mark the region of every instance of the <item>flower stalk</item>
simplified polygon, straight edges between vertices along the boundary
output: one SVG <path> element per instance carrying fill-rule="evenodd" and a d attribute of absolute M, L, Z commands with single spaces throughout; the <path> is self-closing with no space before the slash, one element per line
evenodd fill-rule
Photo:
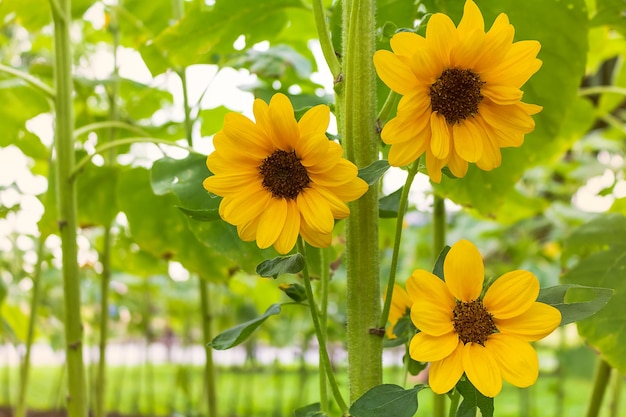
<path fill-rule="evenodd" d="M 596 417 L 599 415 L 602 403 L 607 387 L 609 384 L 612 368 L 605 360 L 599 359 L 594 380 L 593 390 L 587 410 L 586 417 Z"/>
<path fill-rule="evenodd" d="M 68 369 L 68 386 L 67 409 L 69 417 L 83 417 L 87 415 L 87 399 L 82 346 L 83 338 L 80 306 L 81 308 L 80 280 L 77 259 L 77 229 L 76 184 L 71 179 L 75 163 L 73 136 L 74 120 L 72 94 L 72 61 L 69 30 L 71 19 L 71 0 L 57 0 L 50 5 L 57 11 L 53 13 L 54 29 L 54 49 L 55 53 L 54 72 L 56 94 L 55 109 L 56 116 L 55 129 L 55 150 L 56 154 L 58 217 L 59 232 L 62 243 L 62 270 L 64 286 L 66 362 Z"/>
<path fill-rule="evenodd" d="M 347 343 L 349 367 L 350 400 L 354 401 L 371 388 L 382 383 L 382 338 L 378 331 L 380 316 L 379 261 L 378 238 L 378 187 L 370 187 L 369 191 L 350 206 L 351 214 L 346 223 L 347 295 Z M 347 157 L 359 167 L 365 167 L 378 159 L 378 136 L 376 132 L 376 102 L 375 75 L 372 59 L 375 47 L 374 37 L 375 31 L 375 2 L 371 0 L 349 0 L 344 2 L 343 19 L 343 102 L 337 99 L 341 117 L 341 133 Z"/>
<path fill-rule="evenodd" d="M 435 262 L 445 245 L 446 225 L 445 199 L 436 194 L 434 195 L 433 210 L 433 254 Z M 433 393 L 433 417 L 445 417 L 446 399 L 445 394 L 441 394 Z M 450 411 L 453 407 L 453 404 L 450 404 Z"/>

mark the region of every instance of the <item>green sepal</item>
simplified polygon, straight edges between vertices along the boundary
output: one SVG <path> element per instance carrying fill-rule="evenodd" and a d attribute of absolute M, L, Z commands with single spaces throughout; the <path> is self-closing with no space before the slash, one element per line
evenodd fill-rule
<path fill-rule="evenodd" d="M 305 287 L 298 283 L 285 283 L 279 285 L 279 289 L 281 290 L 289 297 L 293 300 L 299 303 L 305 301 L 307 298 Z"/>
<path fill-rule="evenodd" d="M 265 312 L 264 314 L 260 316 L 231 328 L 221 333 L 207 345 L 217 350 L 226 350 L 238 345 L 245 341 L 268 317 L 279 314 L 281 311 L 281 304 L 277 303 L 271 305 Z"/>
<path fill-rule="evenodd" d="M 275 257 L 275 258 L 261 262 L 256 268 L 256 273 L 263 277 L 271 277 L 276 279 L 278 275 L 288 273 L 295 274 L 303 270 L 305 263 L 303 255 L 299 253 L 292 255 Z"/>

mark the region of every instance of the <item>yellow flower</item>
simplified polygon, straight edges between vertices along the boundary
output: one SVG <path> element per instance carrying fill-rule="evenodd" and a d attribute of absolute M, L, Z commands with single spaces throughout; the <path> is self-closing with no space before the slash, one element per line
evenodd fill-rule
<path fill-rule="evenodd" d="M 502 379 L 518 387 L 527 387 L 533 384 L 538 376 L 538 359 L 535 351 L 529 342 L 536 341 L 550 334 L 561 323 L 561 314 L 556 308 L 536 301 L 539 291 L 538 279 L 528 271 L 517 270 L 504 274 L 489 287 L 483 297 L 484 265 L 478 249 L 469 241 L 461 240 L 452 246 L 444 261 L 445 282 L 427 271 L 417 269 L 411 277 L 413 289 L 409 294 L 414 302 L 411 312 L 411 319 L 420 332 L 413 337 L 409 345 L 410 356 L 417 361 L 431 362 L 429 384 L 435 393 L 444 393 L 453 388 L 464 373 L 476 388 L 485 396 L 495 397 L 502 389 Z"/>
<path fill-rule="evenodd" d="M 395 326 L 400 319 L 408 315 L 411 309 L 413 302 L 405 290 L 397 284 L 394 285 L 388 319 L 390 324 L 386 330 L 386 334 L 389 339 L 395 339 L 397 337 L 394 331 Z"/>
<path fill-rule="evenodd" d="M 308 110 L 297 123 L 292 105 L 284 94 L 275 94 L 268 105 L 260 99 L 255 100 L 253 107 L 256 123 L 236 112 L 225 115 L 223 130 L 217 133 L 213 140 L 215 151 L 207 157 L 207 166 L 214 175 L 205 179 L 203 185 L 206 190 L 223 197 L 219 207 L 219 214 L 225 221 L 236 226 L 240 238 L 245 241 L 255 241 L 260 249 L 272 246 L 282 255 L 292 250 L 299 234 L 310 244 L 317 247 L 327 247 L 331 243 L 334 220 L 346 218 L 349 214 L 349 209 L 345 203 L 357 199 L 367 191 L 367 183 L 357 177 L 357 166 L 342 157 L 343 149 L 339 144 L 329 140 L 325 134 L 330 118 L 329 106 L 319 105 Z"/>
<path fill-rule="evenodd" d="M 521 102 L 523 94 L 520 88 L 540 67 L 542 62 L 536 58 L 541 46 L 538 41 L 525 41 L 513 42 L 514 30 L 505 14 L 499 14 L 488 33 L 484 33 L 484 21 L 480 11 L 472 0 L 466 0 L 463 17 L 457 28 L 448 16 L 440 13 L 433 14 L 428 23 L 425 38 L 411 32 L 399 32 L 391 38 L 392 52 L 383 50 L 375 52 L 374 62 L 378 75 L 389 88 L 403 96 L 398 104 L 397 115 L 384 126 L 381 135 L 384 142 L 391 145 L 388 160 L 392 166 L 405 166 L 425 153 L 428 173 L 433 182 L 441 182 L 441 170 L 446 164 L 457 178 L 467 174 L 468 162 L 475 163 L 481 170 L 492 170 L 501 164 L 500 148 L 522 146 L 524 135 L 534 130 L 535 124 L 531 116 L 541 111 L 542 107 Z"/>

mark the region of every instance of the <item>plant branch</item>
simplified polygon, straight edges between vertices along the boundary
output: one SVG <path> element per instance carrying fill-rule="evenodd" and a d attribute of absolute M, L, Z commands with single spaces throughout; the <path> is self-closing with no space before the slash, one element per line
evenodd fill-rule
<path fill-rule="evenodd" d="M 605 392 L 609 382 L 612 370 L 612 368 L 603 358 L 599 358 L 594 381 L 592 395 L 587 410 L 586 417 L 597 417 L 599 414 Z"/>
<path fill-rule="evenodd" d="M 329 31 L 327 24 L 322 0 L 313 0 L 312 3 L 316 26 L 323 55 L 332 74 L 334 79 L 337 79 L 341 71 L 341 65 L 338 59 L 330 38 Z"/>
<path fill-rule="evenodd" d="M 585 96 L 597 94 L 610 93 L 618 94 L 622 95 L 626 95 L 626 88 L 610 85 L 605 86 L 594 86 L 582 88 L 579 89 L 578 94 L 580 96 Z"/>
<path fill-rule="evenodd" d="M 87 133 L 98 130 L 107 129 L 122 129 L 130 131 L 138 134 L 139 135 L 149 137 L 149 133 L 138 127 L 128 123 L 116 120 L 108 120 L 110 121 L 98 122 L 89 124 L 76 129 L 75 128 L 74 135 L 75 139 Z"/>
<path fill-rule="evenodd" d="M 43 82 L 37 78 L 27 73 L 5 65 L 0 64 L 0 71 L 14 76 L 22 80 L 42 93 L 48 98 L 55 101 L 56 95 L 54 89 Z"/>

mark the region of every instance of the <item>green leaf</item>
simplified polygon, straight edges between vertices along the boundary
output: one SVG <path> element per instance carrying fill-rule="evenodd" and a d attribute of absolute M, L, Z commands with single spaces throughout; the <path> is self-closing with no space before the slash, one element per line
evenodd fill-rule
<path fill-rule="evenodd" d="M 349 410 L 351 415 L 355 417 L 386 417 L 390 416 L 399 417 L 412 417 L 418 409 L 418 404 L 417 393 L 425 387 L 425 385 L 417 385 L 410 389 L 405 389 L 400 386 L 392 384 L 383 384 L 372 388 L 355 401 Z"/>
<path fill-rule="evenodd" d="M 562 316 L 561 325 L 565 325 L 574 322 L 582 320 L 595 314 L 603 308 L 608 302 L 613 294 L 614 290 L 607 288 L 589 287 L 572 284 L 560 285 L 541 289 L 537 301 L 551 305 L 559 310 Z M 566 303 L 565 299 L 568 292 L 572 298 L 576 292 L 575 299 L 586 299 L 589 301 Z M 593 298 L 589 299 L 590 294 Z"/>
<path fill-rule="evenodd" d="M 388 161 L 384 160 L 377 160 L 368 166 L 361 169 L 360 168 L 357 176 L 367 182 L 369 186 L 374 185 L 390 167 Z"/>
<path fill-rule="evenodd" d="M 183 207 L 177 206 L 178 209 L 185 214 L 190 218 L 197 221 L 213 221 L 221 219 L 218 209 L 198 209 L 200 210 L 188 209 Z"/>
<path fill-rule="evenodd" d="M 295 409 L 292 417 L 322 417 L 327 415 L 321 411 L 321 407 L 320 403 L 315 403 L 299 408 Z"/>
<path fill-rule="evenodd" d="M 481 415 L 483 417 L 493 417 L 494 413 L 494 399 L 483 395 L 476 389 L 468 379 L 464 378 L 457 383 L 456 388 L 463 397 L 463 399 L 456 413 L 456 417 L 475 417 L 477 414 L 477 410 L 480 409 Z"/>
<path fill-rule="evenodd" d="M 202 110 L 199 112 L 198 117 L 201 121 L 201 125 L 200 132 L 202 136 L 209 136 L 214 134 L 222 129 L 225 115 L 233 111 L 223 106 L 220 106 L 215 108 Z"/>
<path fill-rule="evenodd" d="M 379 199 L 379 217 L 384 218 L 394 218 L 398 216 L 399 205 L 404 185 L 397 190 L 390 194 Z"/>
<path fill-rule="evenodd" d="M 266 260 L 259 264 L 256 269 L 257 274 L 263 277 L 271 277 L 275 279 L 278 275 L 287 273 L 294 274 L 302 271 L 305 265 L 305 261 L 303 255 L 299 253 L 292 255 L 276 257 L 270 260 Z"/>
<path fill-rule="evenodd" d="M 225 350 L 233 347 L 243 342 L 270 316 L 279 314 L 281 311 L 281 304 L 272 304 L 263 315 L 236 326 L 216 336 L 208 346 L 210 346 L 217 350 Z"/>
<path fill-rule="evenodd" d="M 614 290 L 613 296 L 603 308 L 595 314 L 577 323 L 579 334 L 592 346 L 599 351 L 604 359 L 621 373 L 626 373 L 626 323 L 624 319 L 624 306 L 626 302 L 626 242 L 623 238 L 626 234 L 626 216 L 614 213 L 601 215 L 576 229 L 564 242 L 563 257 L 569 266 L 561 278 L 561 282 L 583 286 L 610 288 Z M 568 294 L 568 300 L 573 302 L 586 301 L 581 294 Z M 578 261 L 571 266 L 574 261 Z"/>
<path fill-rule="evenodd" d="M 440 278 L 441 280 L 445 280 L 444 278 L 443 267 L 445 259 L 447 255 L 451 248 L 451 247 L 446 245 L 442 250 L 439 255 L 435 263 L 433 271 L 433 274 Z"/>

